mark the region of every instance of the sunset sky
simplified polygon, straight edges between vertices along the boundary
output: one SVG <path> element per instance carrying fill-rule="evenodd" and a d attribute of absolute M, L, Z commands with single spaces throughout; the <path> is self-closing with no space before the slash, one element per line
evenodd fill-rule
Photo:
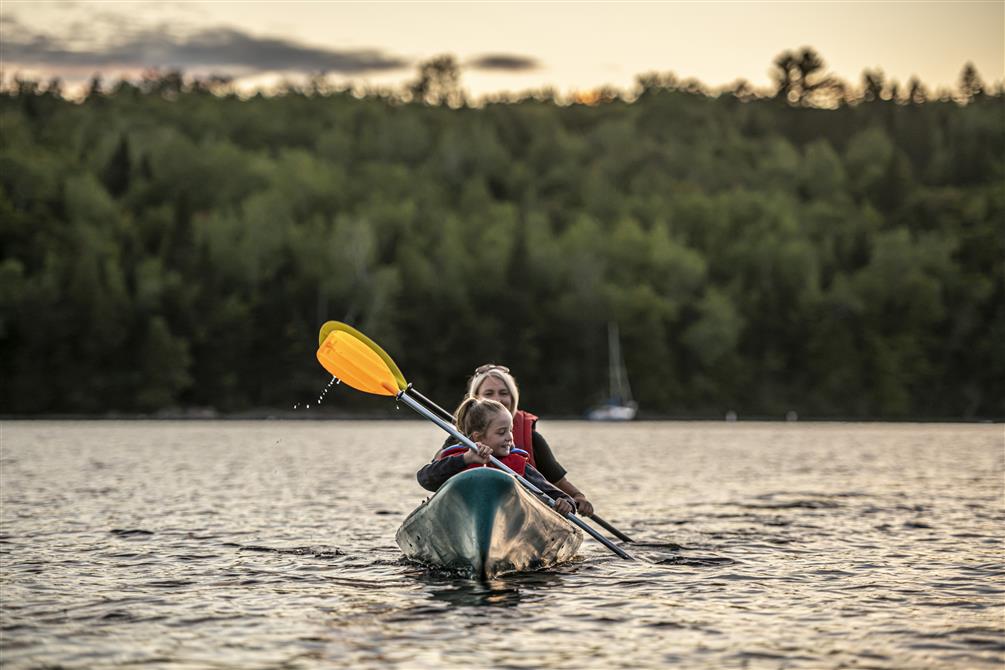
<path fill-rule="evenodd" d="M 334 83 L 356 82 L 396 86 L 413 78 L 417 63 L 443 53 L 453 54 L 464 67 L 461 85 L 474 95 L 552 87 L 563 93 L 606 85 L 628 89 L 640 73 L 670 71 L 717 88 L 743 78 L 760 88 L 769 87 L 772 60 L 782 51 L 812 45 L 823 57 L 830 72 L 857 85 L 864 69 L 879 68 L 902 84 L 915 75 L 932 89 L 955 86 L 964 63 L 973 62 L 986 83 L 1005 79 L 1005 2 L 897 2 L 815 1 L 791 2 L 314 2 L 231 1 L 149 2 L 4 0 L 0 5 L 0 56 L 5 81 L 17 74 L 47 79 L 57 75 L 69 84 L 83 82 L 99 72 L 109 81 L 150 68 L 180 68 L 187 74 L 225 73 L 239 77 L 245 88 L 324 71 Z"/>

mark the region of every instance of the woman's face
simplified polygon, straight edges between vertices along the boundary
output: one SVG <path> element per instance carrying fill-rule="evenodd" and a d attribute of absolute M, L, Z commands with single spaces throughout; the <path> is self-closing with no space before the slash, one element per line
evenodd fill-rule
<path fill-rule="evenodd" d="M 481 442 L 492 449 L 493 455 L 499 458 L 507 456 L 513 444 L 512 423 L 512 416 L 507 412 L 498 412 L 493 418 L 483 433 L 475 432 L 472 436 L 474 440 Z"/>
<path fill-rule="evenodd" d="M 512 413 L 514 409 L 513 404 L 513 398 L 506 384 L 499 378 L 492 376 L 487 376 L 476 391 L 477 397 L 495 400 L 502 404 Z"/>

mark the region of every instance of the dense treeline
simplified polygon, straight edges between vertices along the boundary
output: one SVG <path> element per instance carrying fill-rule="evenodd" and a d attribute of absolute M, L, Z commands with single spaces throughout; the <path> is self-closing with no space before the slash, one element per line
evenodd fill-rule
<path fill-rule="evenodd" d="M 542 97 L 470 107 L 436 89 L 436 80 L 412 88 L 414 100 L 313 89 L 247 99 L 169 74 L 68 102 L 57 89 L 20 81 L 0 94 L 0 332 L 2 413 L 135 413 L 182 407 L 210 407 L 229 412 L 313 403 L 327 379 L 314 360 L 317 327 L 329 317 L 353 323 L 386 346 L 412 381 L 446 406 L 456 401 L 471 369 L 486 361 L 506 362 L 519 375 L 526 407 L 542 413 L 578 414 L 601 397 L 606 385 L 606 323 L 619 323 L 627 369 L 644 415 L 719 416 L 729 408 L 742 415 L 884 418 L 1005 417 L 1005 185 L 1005 110 L 1000 90 L 990 94 L 966 71 L 955 100 L 929 100 L 920 85 L 890 95 L 872 81 L 848 104 L 845 91 L 781 58 L 778 95 L 757 98 L 744 86 L 718 97 L 669 77 L 647 76 L 633 99 L 605 94 L 587 104 L 561 105 Z M 331 407 L 373 407 L 374 401 L 346 391 Z M 823 91 L 831 109 L 812 102 Z"/>

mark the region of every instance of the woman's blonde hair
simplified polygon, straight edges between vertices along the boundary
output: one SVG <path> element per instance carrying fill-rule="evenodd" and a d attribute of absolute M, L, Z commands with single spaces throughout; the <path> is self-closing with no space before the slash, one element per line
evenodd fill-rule
<path fill-rule="evenodd" d="M 509 414 L 507 408 L 498 401 L 470 396 L 462 401 L 455 412 L 454 417 L 455 424 L 465 436 L 470 437 L 476 432 L 484 434 L 495 417 L 501 413 Z"/>
<path fill-rule="evenodd" d="M 469 381 L 467 395 L 469 396 L 476 397 L 478 391 L 482 384 L 487 378 L 492 377 L 500 380 L 507 388 L 513 400 L 513 407 L 512 411 L 515 416 L 518 409 L 519 401 L 519 392 L 517 384 L 514 378 L 507 367 L 494 364 L 486 364 L 476 369 L 474 374 Z"/>

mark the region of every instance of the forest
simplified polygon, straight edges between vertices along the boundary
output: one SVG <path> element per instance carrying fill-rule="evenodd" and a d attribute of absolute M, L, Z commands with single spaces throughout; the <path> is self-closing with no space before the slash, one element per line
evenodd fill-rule
<path fill-rule="evenodd" d="M 329 416 L 373 413 L 383 402 L 336 387 L 318 408 L 318 395 L 330 379 L 315 361 L 318 327 L 329 318 L 349 322 L 380 343 L 424 394 L 452 408 L 475 366 L 492 361 L 510 366 L 521 385 L 521 406 L 545 416 L 578 416 L 604 397 L 607 383 L 607 324 L 618 323 L 627 371 L 643 418 L 765 418 L 974 420 L 1005 417 L 1005 96 L 966 65 L 955 90 L 931 93 L 917 79 L 902 87 L 871 70 L 854 86 L 829 77 L 819 56 L 807 49 L 778 56 L 773 91 L 757 92 L 743 82 L 720 92 L 670 74 L 643 74 L 635 91 L 599 90 L 564 99 L 549 90 L 472 103 L 464 96 L 456 63 L 448 56 L 424 64 L 415 81 L 398 91 L 290 85 L 274 94 L 240 95 L 225 78 L 202 80 L 167 71 L 105 86 L 97 77 L 82 99 L 70 99 L 56 81 L 5 80 L 0 99 L 0 413 L 7 416 L 184 414 Z"/>

